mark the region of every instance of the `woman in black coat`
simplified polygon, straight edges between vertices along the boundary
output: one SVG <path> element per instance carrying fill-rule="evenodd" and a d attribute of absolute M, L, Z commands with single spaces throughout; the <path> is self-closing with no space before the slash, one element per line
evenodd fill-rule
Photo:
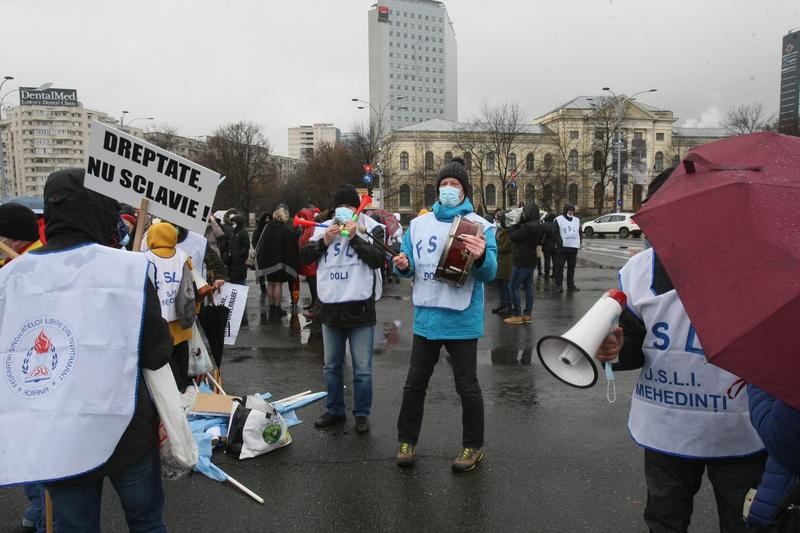
<path fill-rule="evenodd" d="M 271 219 L 271 214 L 265 212 L 259 217 L 252 235 L 251 241 L 253 250 L 257 250 L 260 239 L 264 229 Z M 267 290 L 266 288 L 265 277 L 263 276 L 257 276 L 257 280 L 261 289 L 261 294 L 266 294 Z"/>
<path fill-rule="evenodd" d="M 282 299 L 282 284 L 298 279 L 299 259 L 298 241 L 297 236 L 286 224 L 289 219 L 289 212 L 285 207 L 281 206 L 274 211 L 272 219 L 265 227 L 256 252 L 256 276 L 266 276 L 267 282 L 267 294 L 271 314 L 278 315 L 284 314 L 280 308 Z"/>
<path fill-rule="evenodd" d="M 248 257 L 250 248 L 250 241 L 245 226 L 244 216 L 240 213 L 231 217 L 231 223 L 234 232 L 228 250 L 226 257 L 226 264 L 230 283 L 246 285 L 247 271 L 246 261 Z"/>
<path fill-rule="evenodd" d="M 544 275 L 546 279 L 551 279 L 555 277 L 554 256 L 555 258 L 556 243 L 553 232 L 554 221 L 556 217 L 554 213 L 548 211 L 544 218 L 542 223 L 544 230 L 544 237 L 542 243 L 542 249 L 544 256 Z M 553 267 L 551 271 L 551 266 Z"/>

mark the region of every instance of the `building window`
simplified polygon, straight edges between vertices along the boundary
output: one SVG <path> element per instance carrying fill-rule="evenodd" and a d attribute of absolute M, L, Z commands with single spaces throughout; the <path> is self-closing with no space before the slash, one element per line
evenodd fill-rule
<path fill-rule="evenodd" d="M 551 207 L 552 202 L 553 198 L 553 188 L 552 184 L 546 184 L 543 189 L 543 206 L 547 207 L 547 208 Z"/>
<path fill-rule="evenodd" d="M 463 156 L 463 157 L 467 170 L 470 171 L 472 170 L 471 153 L 467 152 L 465 152 Z"/>
<path fill-rule="evenodd" d="M 605 134 L 604 130 L 600 129 L 595 129 L 594 134 L 594 136 L 595 140 L 599 140 L 601 141 L 605 139 Z"/>
<path fill-rule="evenodd" d="M 507 164 L 507 169 L 511 170 L 512 171 L 516 171 L 517 162 L 517 158 L 515 153 L 511 153 L 508 157 Z"/>
<path fill-rule="evenodd" d="M 525 170 L 531 172 L 534 170 L 534 154 L 532 153 L 528 153 L 526 157 L 526 159 Z"/>
<path fill-rule="evenodd" d="M 604 166 L 604 161 L 603 154 L 600 150 L 596 150 L 593 154 L 593 170 L 597 172 L 601 172 Z"/>
<path fill-rule="evenodd" d="M 569 132 L 569 137 L 571 140 L 575 140 L 579 138 L 579 132 L 574 130 Z"/>
<path fill-rule="evenodd" d="M 662 172 L 664 169 L 664 158 L 663 153 L 659 151 L 660 152 L 656 152 L 655 156 L 655 160 L 654 169 L 657 172 Z"/>
<path fill-rule="evenodd" d="M 665 137 L 664 133 L 656 133 L 656 141 L 664 141 Z"/>
<path fill-rule="evenodd" d="M 486 198 L 485 198 L 487 206 L 496 206 L 496 187 L 492 184 L 486 185 Z"/>
<path fill-rule="evenodd" d="M 452 152 L 448 151 L 444 153 L 444 162 L 445 164 L 450 163 L 453 157 Z"/>
<path fill-rule="evenodd" d="M 643 138 L 643 132 L 634 132 L 634 140 L 642 140 Z"/>
<path fill-rule="evenodd" d="M 488 153 L 486 156 L 486 170 L 489 171 L 494 171 L 495 169 L 495 157 L 493 153 Z"/>
<path fill-rule="evenodd" d="M 568 171 L 577 171 L 578 167 L 578 154 L 577 150 L 572 149 L 574 150 L 570 150 L 568 157 Z"/>
<path fill-rule="evenodd" d="M 550 153 L 546 153 L 543 159 L 544 166 L 546 171 L 549 172 L 553 170 L 553 159 L 551 154 Z"/>
<path fill-rule="evenodd" d="M 640 184 L 635 184 L 633 188 L 633 210 L 637 210 L 641 207 L 643 191 L 643 186 Z"/>
<path fill-rule="evenodd" d="M 399 187 L 399 203 L 401 208 L 409 208 L 411 205 L 411 201 L 410 186 L 404 184 Z"/>
<path fill-rule="evenodd" d="M 535 185 L 532 183 L 528 183 L 525 185 L 524 192 L 525 200 L 526 204 L 535 203 Z"/>
<path fill-rule="evenodd" d="M 424 203 L 426 208 L 430 208 L 434 204 L 436 200 L 436 193 L 434 185 L 430 184 L 426 184 L 424 190 Z"/>
<path fill-rule="evenodd" d="M 425 169 L 426 171 L 430 171 L 434 170 L 434 157 L 432 152 L 428 150 L 425 154 Z"/>
<path fill-rule="evenodd" d="M 408 170 L 409 160 L 409 156 L 407 152 L 403 151 L 400 155 L 400 170 Z"/>
<path fill-rule="evenodd" d="M 570 204 L 574 205 L 578 204 L 578 193 L 579 191 L 578 186 L 575 182 L 569 185 L 568 192 L 568 200 Z"/>

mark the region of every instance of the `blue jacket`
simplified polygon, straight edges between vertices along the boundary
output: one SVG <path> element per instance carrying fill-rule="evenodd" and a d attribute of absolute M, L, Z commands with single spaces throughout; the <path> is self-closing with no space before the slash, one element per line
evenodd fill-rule
<path fill-rule="evenodd" d="M 792 491 L 798 488 L 800 472 L 800 412 L 754 385 L 748 384 L 750 418 L 752 423 L 762 440 L 769 455 L 755 499 L 751 506 L 748 521 L 752 525 L 767 527 L 777 512 L 782 509 Z"/>
<path fill-rule="evenodd" d="M 484 289 L 483 284 L 493 281 L 497 270 L 497 247 L 494 228 L 489 227 L 485 230 L 486 250 L 480 266 L 473 264 L 469 273 L 475 280 L 470 305 L 463 311 L 418 306 L 414 307 L 414 316 L 413 333 L 429 339 L 476 339 L 484 335 Z M 432 208 L 437 221 L 450 222 L 458 215 L 463 216 L 474 211 L 470 199 L 465 199 L 461 204 L 452 208 L 446 208 L 437 202 Z M 405 253 L 409 261 L 409 270 L 402 273 L 395 268 L 395 272 L 404 277 L 414 277 L 413 247 L 411 242 L 410 231 L 406 231 L 402 241 L 401 251 Z"/>

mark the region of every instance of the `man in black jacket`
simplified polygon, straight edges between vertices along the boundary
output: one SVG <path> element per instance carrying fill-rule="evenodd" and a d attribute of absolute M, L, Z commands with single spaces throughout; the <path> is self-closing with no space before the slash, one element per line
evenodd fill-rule
<path fill-rule="evenodd" d="M 109 477 L 119 496 L 130 529 L 158 532 L 166 531 L 162 518 L 163 498 L 158 450 L 158 415 L 141 376 L 141 368 L 156 370 L 167 364 L 172 348 L 172 339 L 167 324 L 161 316 L 160 302 L 154 286 L 146 277 L 140 279 L 120 280 L 132 287 L 143 286 L 145 290 L 141 321 L 136 320 L 141 335 L 129 340 L 138 344 L 124 348 L 139 352 L 139 374 L 132 417 L 109 459 L 98 468 L 88 473 L 61 481 L 46 483 L 53 501 L 54 517 L 58 528 L 67 531 L 99 531 L 100 507 L 103 478 Z M 47 243 L 36 255 L 63 253 L 93 244 L 109 245 L 116 240 L 119 205 L 116 201 L 84 188 L 84 169 L 71 169 L 55 172 L 49 176 L 44 188 L 44 213 Z M 71 286 L 60 293 L 55 291 L 48 296 L 52 302 L 80 297 L 75 303 L 80 308 L 110 289 L 104 286 L 84 290 L 81 296 Z M 70 261 L 63 268 L 74 276 L 92 264 Z M 84 417 L 97 416 L 91 404 Z M 79 357 L 83 347 L 78 337 Z M 116 336 L 114 347 L 123 342 Z M 110 307 L 99 312 L 113 312 L 114 308 Z M 106 333 L 111 340 L 115 333 L 110 331 Z M 114 301 L 125 302 L 125 298 L 117 297 Z M 85 313 L 98 312 L 94 309 L 86 309 Z"/>
<path fill-rule="evenodd" d="M 353 185 L 345 184 L 338 189 L 334 198 L 336 208 L 335 217 L 327 222 L 328 228 L 319 227 L 301 251 L 301 263 L 318 262 L 317 279 L 322 321 L 325 364 L 324 369 L 327 391 L 326 412 L 314 422 L 316 427 L 325 427 L 345 422 L 343 367 L 346 345 L 349 341 L 353 370 L 354 405 L 353 412 L 356 422 L 355 428 L 358 433 L 367 433 L 369 429 L 368 417 L 370 413 L 372 398 L 372 363 L 374 327 L 376 323 L 375 304 L 377 291 L 379 296 L 382 284 L 377 270 L 383 265 L 385 254 L 382 248 L 373 242 L 384 242 L 384 228 L 369 217 L 360 214 L 357 222 L 353 220 L 355 209 L 361 203 Z M 358 234 L 364 230 L 371 235 Z"/>
<path fill-rule="evenodd" d="M 534 203 L 524 208 L 520 222 L 508 229 L 509 235 L 515 247 L 511 284 L 511 291 L 513 311 L 513 315 L 503 320 L 505 324 L 523 324 L 531 322 L 534 299 L 533 288 L 533 273 L 537 260 L 537 247 L 543 236 L 543 231 L 539 219 L 539 209 Z M 524 286 L 526 294 L 525 309 L 521 310 L 520 285 Z"/>

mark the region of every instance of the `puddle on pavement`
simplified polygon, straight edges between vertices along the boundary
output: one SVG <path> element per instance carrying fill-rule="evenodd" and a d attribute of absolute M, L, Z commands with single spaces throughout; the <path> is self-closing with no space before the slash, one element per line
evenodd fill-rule
<path fill-rule="evenodd" d="M 522 349 L 503 347 L 498 347 L 488 351 L 489 360 L 492 365 L 501 366 L 519 365 L 528 366 L 532 363 L 534 352 L 533 348 L 528 348 Z"/>

